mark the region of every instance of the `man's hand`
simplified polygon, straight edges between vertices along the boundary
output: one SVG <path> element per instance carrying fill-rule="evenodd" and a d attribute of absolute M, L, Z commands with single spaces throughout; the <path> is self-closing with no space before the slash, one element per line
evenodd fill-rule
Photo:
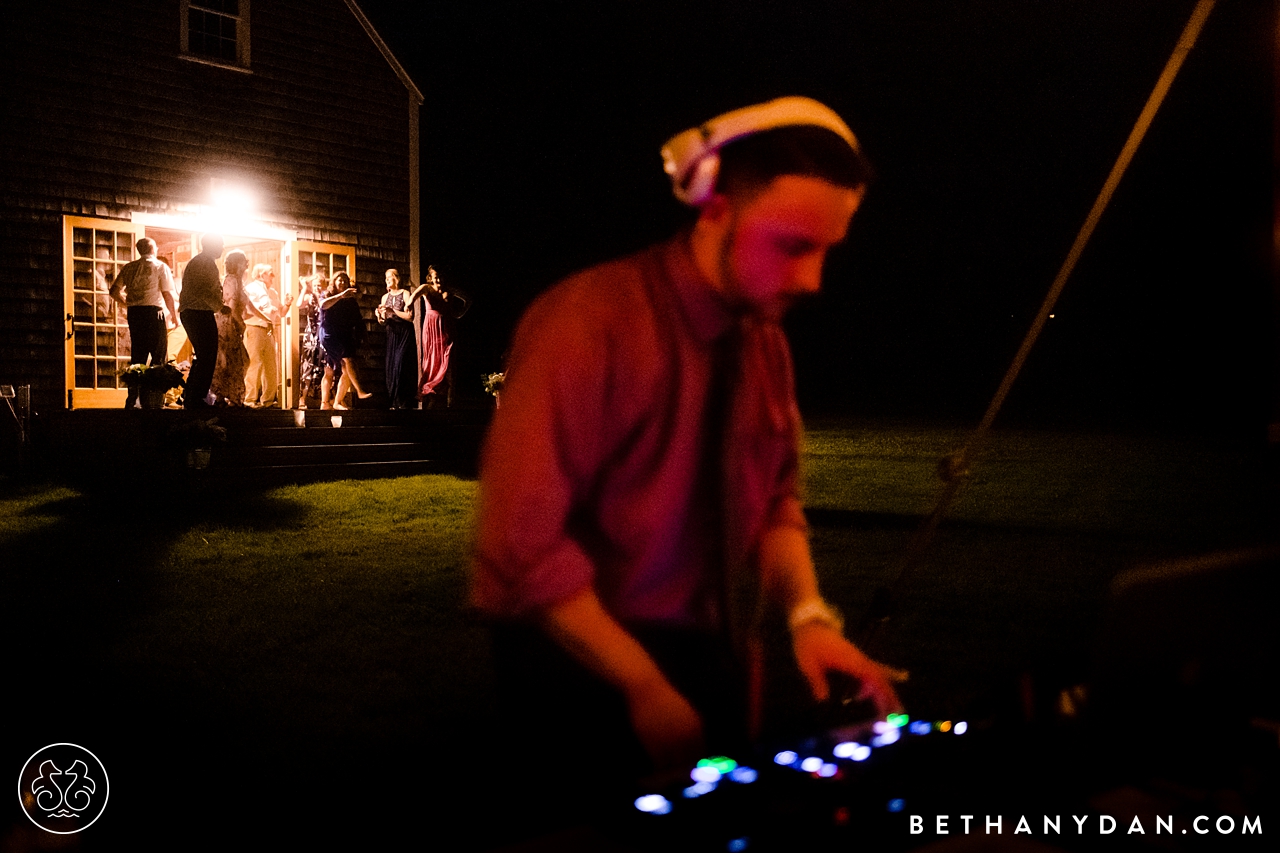
<path fill-rule="evenodd" d="M 702 754 L 704 741 L 701 721 L 696 711 L 684 697 L 664 678 L 642 687 L 631 691 L 626 696 L 632 728 L 646 750 L 656 770 L 664 770 L 693 762 Z"/>
<path fill-rule="evenodd" d="M 569 598 L 549 607 L 542 613 L 541 624 L 551 638 L 588 669 L 616 688 L 625 699 L 632 728 L 653 761 L 656 770 L 665 770 L 699 757 L 703 742 L 702 721 L 687 699 L 677 691 L 641 644 L 605 610 L 593 588 L 588 586 Z"/>
<path fill-rule="evenodd" d="M 802 625 L 793 630 L 793 647 L 800 670 L 807 679 L 816 700 L 825 702 L 830 692 L 826 674 L 831 671 L 839 671 L 860 680 L 861 688 L 857 698 L 870 700 L 874 705 L 879 718 L 901 711 L 902 705 L 892 684 L 907 680 L 907 673 L 879 663 L 868 657 L 832 627 L 822 623 L 815 622 Z"/>

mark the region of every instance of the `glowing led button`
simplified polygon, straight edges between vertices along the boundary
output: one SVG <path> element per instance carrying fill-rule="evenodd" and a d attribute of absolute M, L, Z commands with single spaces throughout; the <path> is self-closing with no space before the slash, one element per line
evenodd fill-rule
<path fill-rule="evenodd" d="M 695 784 L 685 788 L 682 792 L 685 798 L 693 799 L 714 791 L 717 787 L 715 783 L 703 782 L 696 782 Z"/>
<path fill-rule="evenodd" d="M 739 766 L 733 770 L 728 774 L 728 778 L 735 783 L 744 784 L 749 784 L 755 782 L 758 778 L 758 772 L 752 768 L 743 766 Z"/>
<path fill-rule="evenodd" d="M 904 714 L 889 714 L 886 718 L 886 722 L 893 726 L 901 728 L 907 725 L 910 721 L 909 715 Z"/>
<path fill-rule="evenodd" d="M 798 757 L 796 752 L 789 750 L 785 750 L 776 754 L 773 759 L 776 764 L 783 766 L 788 766 L 792 765 L 797 761 Z"/>
<path fill-rule="evenodd" d="M 819 771 L 825 762 L 820 758 L 816 757 L 810 757 L 805 759 L 801 762 L 800 766 L 803 771 L 811 773 Z"/>
<path fill-rule="evenodd" d="M 738 766 L 736 761 L 724 756 L 715 756 L 702 759 L 697 762 L 697 767 L 712 767 L 722 774 L 726 774 L 730 772 Z"/>
<path fill-rule="evenodd" d="M 905 807 L 905 801 L 900 798 L 890 799 L 887 806 L 888 811 L 895 813 L 901 812 Z"/>
<path fill-rule="evenodd" d="M 833 748 L 833 755 L 838 758 L 843 758 L 847 759 L 852 757 L 854 753 L 860 745 L 855 742 L 842 742 Z"/>
<path fill-rule="evenodd" d="M 820 768 L 816 771 L 818 776 L 825 778 L 829 778 L 836 775 L 838 771 L 837 765 L 829 763 L 823 763 Z"/>
<path fill-rule="evenodd" d="M 660 815 L 669 813 L 672 808 L 671 804 L 664 796 L 657 794 L 651 794 L 637 798 L 634 803 L 636 808 L 641 811 L 647 813 Z"/>
<path fill-rule="evenodd" d="M 928 735 L 932 730 L 932 725 L 925 721 L 920 721 L 918 720 L 910 723 L 909 729 L 912 734 L 919 735 Z"/>
<path fill-rule="evenodd" d="M 853 761 L 858 762 L 864 761 L 868 759 L 872 752 L 871 747 L 864 745 L 857 745 L 857 747 L 851 756 L 850 756 Z"/>
<path fill-rule="evenodd" d="M 740 837 L 729 841 L 725 848 L 731 853 L 739 853 L 748 849 L 750 842 L 748 837 Z"/>
<path fill-rule="evenodd" d="M 936 724 L 939 731 L 944 733 L 949 732 L 952 728 L 952 723 L 949 721 L 941 721 Z"/>
<path fill-rule="evenodd" d="M 722 775 L 718 769 L 708 766 L 697 766 L 691 772 L 691 778 L 696 782 L 700 782 L 715 783 L 719 781 Z"/>
<path fill-rule="evenodd" d="M 954 732 L 958 735 L 962 735 L 966 733 L 968 729 L 968 725 L 967 722 L 962 721 L 958 722 L 954 725 Z"/>
<path fill-rule="evenodd" d="M 898 741 L 900 737 L 899 730 L 895 727 L 888 727 L 885 731 L 875 736 L 872 740 L 872 746 L 880 747 L 888 745 Z"/>

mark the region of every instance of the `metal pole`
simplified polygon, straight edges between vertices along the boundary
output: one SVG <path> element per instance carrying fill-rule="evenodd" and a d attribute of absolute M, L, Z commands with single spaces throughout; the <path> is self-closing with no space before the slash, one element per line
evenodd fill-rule
<path fill-rule="evenodd" d="M 918 566 L 942 519 L 962 486 L 990 428 L 1031 351 L 1111 198 L 1160 107 L 1185 59 L 1199 35 L 1217 0 L 1199 0 L 1174 49 L 1049 290 L 1038 313 L 980 422 L 965 445 L 942 461 L 938 469 L 945 483 L 934 510 L 919 529 L 888 587 L 878 591 L 862 627 L 868 644 L 872 639 L 877 625 L 889 620 L 893 607 L 893 593 Z"/>

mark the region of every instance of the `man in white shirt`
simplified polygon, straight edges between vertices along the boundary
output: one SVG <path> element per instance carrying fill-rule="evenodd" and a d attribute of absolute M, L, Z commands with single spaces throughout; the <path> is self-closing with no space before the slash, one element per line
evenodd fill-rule
<path fill-rule="evenodd" d="M 156 258 L 157 244 L 151 238 L 143 237 L 135 243 L 140 258 L 125 265 L 119 272 L 109 290 L 109 296 L 127 309 L 127 318 L 131 341 L 130 364 L 164 364 L 167 359 L 167 330 L 176 326 L 177 313 L 173 296 L 174 287 L 171 271 L 165 263 Z M 138 388 L 128 389 L 125 408 L 133 408 L 138 395 Z"/>
<path fill-rule="evenodd" d="M 292 294 L 282 300 L 274 285 L 275 273 L 269 264 L 256 264 L 253 270 L 253 279 L 245 288 L 245 345 L 249 355 L 249 365 L 245 377 L 245 405 L 252 408 L 273 407 L 278 405 L 279 360 L 278 335 L 281 319 L 292 303 Z"/>

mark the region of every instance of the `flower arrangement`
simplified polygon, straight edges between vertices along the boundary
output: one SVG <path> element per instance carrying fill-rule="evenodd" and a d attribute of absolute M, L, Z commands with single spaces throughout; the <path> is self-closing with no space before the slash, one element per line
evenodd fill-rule
<path fill-rule="evenodd" d="M 505 372 L 496 372 L 481 375 L 485 392 L 496 397 L 503 388 L 505 380 Z"/>
<path fill-rule="evenodd" d="M 131 364 L 119 373 L 127 388 L 165 392 L 185 385 L 185 377 L 173 361 L 162 365 Z"/>

